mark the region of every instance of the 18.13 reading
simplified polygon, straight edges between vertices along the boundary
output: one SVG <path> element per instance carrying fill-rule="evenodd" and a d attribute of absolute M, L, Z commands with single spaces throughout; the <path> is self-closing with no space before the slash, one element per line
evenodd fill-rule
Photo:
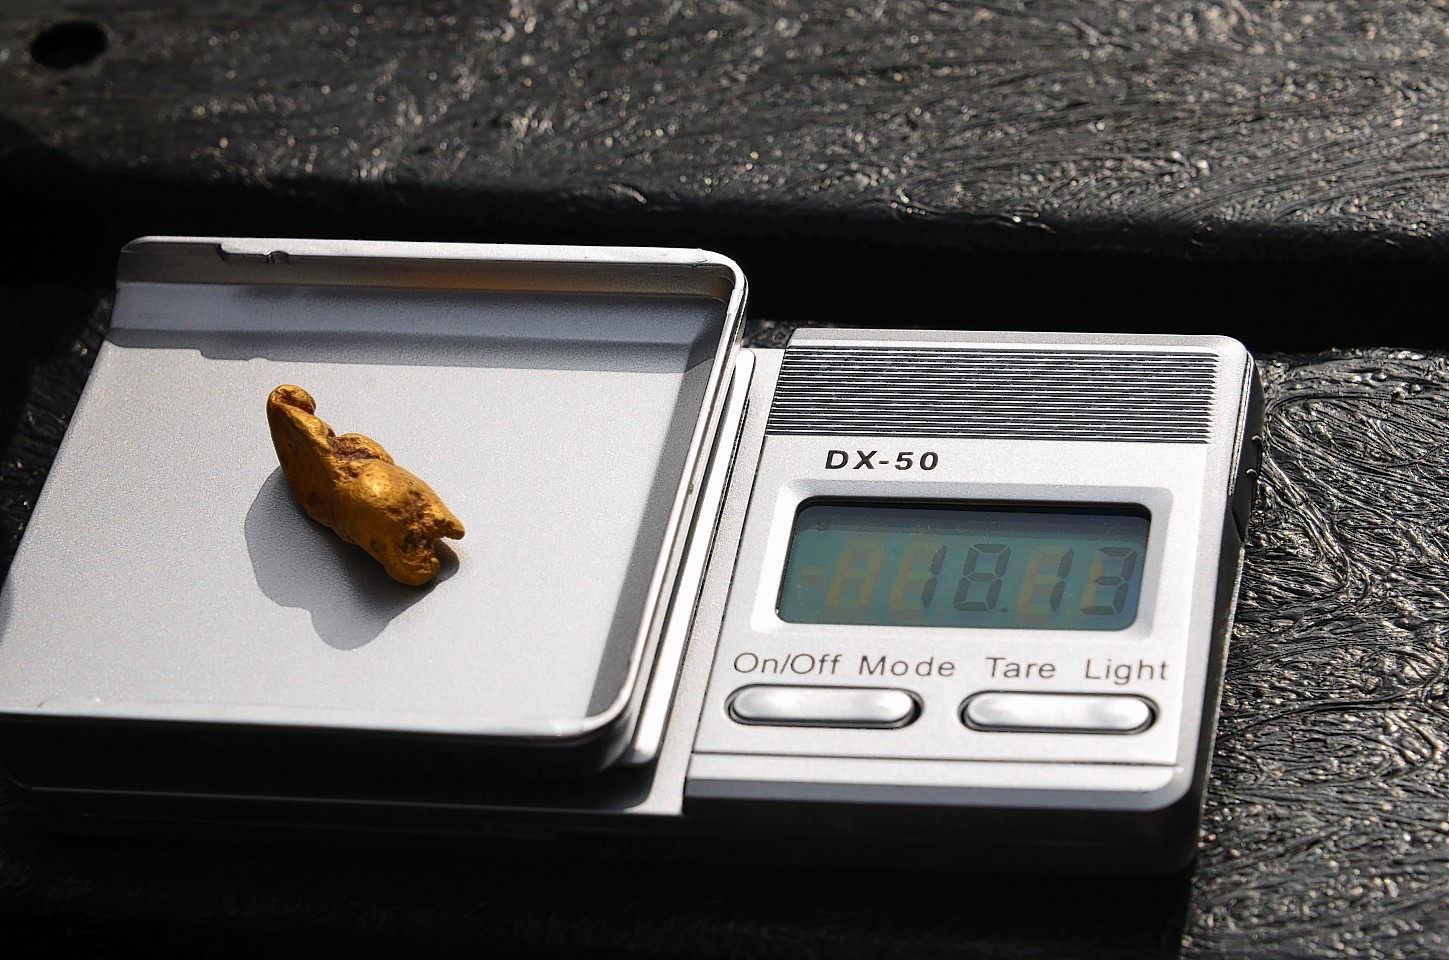
<path fill-rule="evenodd" d="M 814 501 L 803 504 L 794 521 L 778 607 L 781 618 L 789 622 L 994 628 L 1003 629 L 1118 630 L 1129 626 L 1136 617 L 1150 521 L 1142 508 L 973 505 L 967 504 L 924 505 L 855 501 Z"/>

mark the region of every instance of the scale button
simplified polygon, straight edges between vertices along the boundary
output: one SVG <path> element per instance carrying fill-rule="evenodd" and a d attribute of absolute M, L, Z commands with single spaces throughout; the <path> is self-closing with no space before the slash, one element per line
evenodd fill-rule
<path fill-rule="evenodd" d="M 967 698 L 962 709 L 962 720 L 968 726 L 979 730 L 1000 731 L 1106 733 L 1136 733 L 1147 729 L 1155 718 L 1155 710 L 1145 698 L 1128 695 L 1091 695 L 1006 692 L 986 692 Z"/>
<path fill-rule="evenodd" d="M 898 689 L 770 685 L 752 685 L 736 690 L 729 703 L 729 713 L 734 720 L 742 724 L 866 728 L 892 728 L 906 726 L 915 720 L 919 713 L 919 703 L 912 693 Z"/>

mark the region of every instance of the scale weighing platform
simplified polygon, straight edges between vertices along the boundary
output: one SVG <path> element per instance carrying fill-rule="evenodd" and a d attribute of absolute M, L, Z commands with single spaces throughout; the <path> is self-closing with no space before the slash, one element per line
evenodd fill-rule
<path fill-rule="evenodd" d="M 111 329 L 0 598 L 0 760 L 37 810 L 121 821 L 222 821 L 564 838 L 627 836 L 745 851 L 877 849 L 934 856 L 958 847 L 1027 869 L 1167 870 L 1191 859 L 1261 442 L 1261 396 L 1251 358 L 1236 341 L 1214 337 L 864 330 L 798 330 L 785 350 L 741 348 L 746 282 L 734 263 L 704 251 L 154 237 L 125 250 Z M 261 412 L 277 383 L 302 384 L 330 424 L 374 437 L 437 490 L 469 528 L 430 587 L 405 588 L 300 511 L 279 473 Z"/>

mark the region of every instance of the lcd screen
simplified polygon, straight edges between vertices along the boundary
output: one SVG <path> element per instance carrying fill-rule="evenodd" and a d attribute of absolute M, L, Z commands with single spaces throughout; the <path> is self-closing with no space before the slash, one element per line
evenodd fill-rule
<path fill-rule="evenodd" d="M 1136 620 L 1149 527 L 1148 513 L 1138 506 L 1084 507 L 948 504 L 924 505 L 858 501 L 807 501 L 795 516 L 778 606 L 780 618 L 788 622 L 1014 629 L 1121 630 Z"/>

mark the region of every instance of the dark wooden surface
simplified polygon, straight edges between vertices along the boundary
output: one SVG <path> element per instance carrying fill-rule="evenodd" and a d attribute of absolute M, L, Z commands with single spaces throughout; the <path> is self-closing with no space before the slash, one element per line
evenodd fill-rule
<path fill-rule="evenodd" d="M 782 319 L 835 315 L 926 323 L 1234 327 L 1286 349 L 1337 343 L 1303 320 L 1350 307 L 1415 340 L 1442 281 L 1449 130 L 1441 129 L 1449 13 L 1437 4 L 1306 2 L 1275 4 L 1053 0 L 1029 3 L 523 2 L 471 5 L 215 0 L 205 3 L 8 1 L 0 10 L 0 188 L 13 242 L 0 271 L 23 282 L 83 275 L 105 288 L 118 244 L 144 233 L 358 236 L 707 245 L 737 258 L 752 279 L 757 314 Z"/>
<path fill-rule="evenodd" d="M 1444 121 L 1449 15 L 1438 3 L 762 3 L 513 2 L 458 10 L 406 3 L 9 3 L 0 9 L 0 337 L 0 561 L 7 564 L 102 335 L 118 245 L 147 232 L 699 245 L 735 256 L 750 275 L 757 338 L 797 322 L 1207 331 L 1238 335 L 1266 357 L 1271 453 L 1251 540 L 1199 861 L 1189 876 L 1120 884 L 795 869 L 784 871 L 611 861 L 601 890 L 595 862 L 436 851 L 43 836 L 0 796 L 0 927 L 16 942 L 101 956 L 155 942 L 161 952 L 218 955 L 489 949 L 504 955 L 1047 957 L 1431 956 L 1449 954 L 1449 646 L 1444 635 L 1449 342 L 1443 331 L 1449 160 Z"/>

